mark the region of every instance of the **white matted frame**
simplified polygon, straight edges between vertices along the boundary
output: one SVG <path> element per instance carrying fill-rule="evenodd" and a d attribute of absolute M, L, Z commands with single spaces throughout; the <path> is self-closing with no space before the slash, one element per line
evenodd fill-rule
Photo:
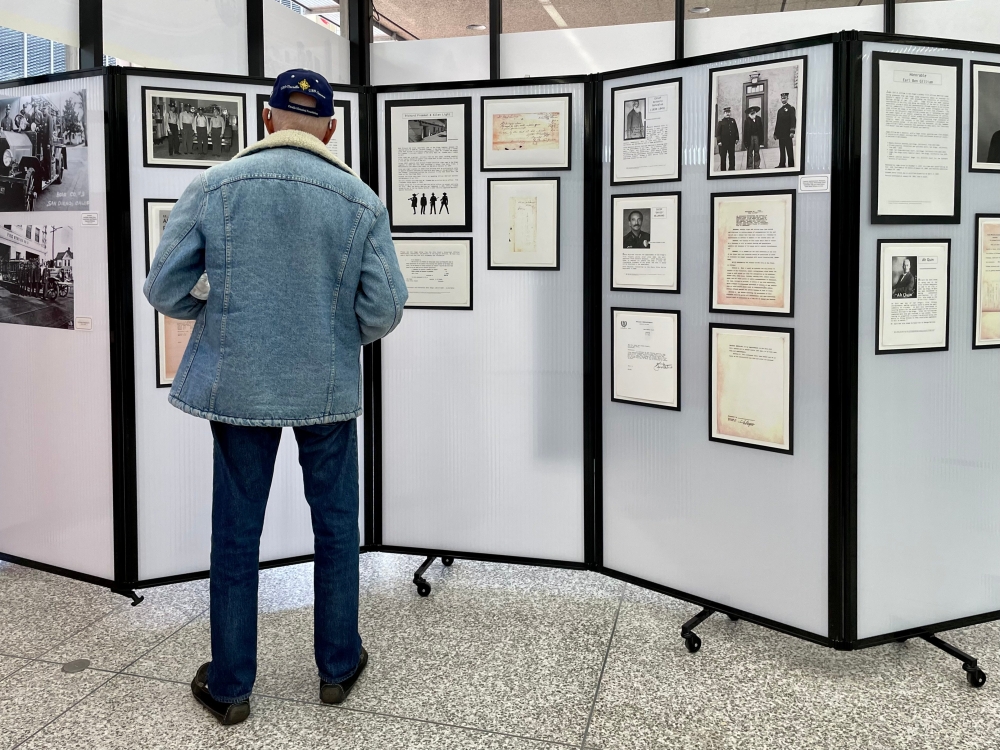
<path fill-rule="evenodd" d="M 531 179 L 511 178 L 492 178 L 487 180 L 488 228 L 487 234 L 488 246 L 487 269 L 492 270 L 559 270 L 560 204 L 559 177 Z"/>
<path fill-rule="evenodd" d="M 481 171 L 534 170 L 568 170 L 572 168 L 572 93 L 550 96 L 536 94 L 504 97 L 481 96 Z"/>

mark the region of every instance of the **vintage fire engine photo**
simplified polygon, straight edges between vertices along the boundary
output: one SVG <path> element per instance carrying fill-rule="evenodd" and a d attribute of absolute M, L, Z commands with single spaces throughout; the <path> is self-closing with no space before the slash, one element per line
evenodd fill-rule
<path fill-rule="evenodd" d="M 20 224 L 3 224 L 0 228 L 0 324 L 17 324 L 52 328 L 73 329 L 74 323 L 73 228 L 68 226 Z"/>

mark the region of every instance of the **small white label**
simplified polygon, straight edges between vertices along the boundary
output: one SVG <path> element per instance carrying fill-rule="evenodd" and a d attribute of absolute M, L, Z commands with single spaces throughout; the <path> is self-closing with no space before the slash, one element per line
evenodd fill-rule
<path fill-rule="evenodd" d="M 830 175 L 826 174 L 822 175 L 804 175 L 800 176 L 799 181 L 798 191 L 802 193 L 825 192 L 829 192 L 830 188 Z"/>
<path fill-rule="evenodd" d="M 75 317 L 75 330 L 89 332 L 93 330 L 93 322 L 91 317 Z"/>
<path fill-rule="evenodd" d="M 82 226 L 99 226 L 99 214 L 96 212 L 85 212 L 81 214 Z"/>

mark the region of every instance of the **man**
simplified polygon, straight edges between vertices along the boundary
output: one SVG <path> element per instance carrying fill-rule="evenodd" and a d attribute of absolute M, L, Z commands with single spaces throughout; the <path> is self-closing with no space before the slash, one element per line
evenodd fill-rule
<path fill-rule="evenodd" d="M 991 139 L 986 161 L 989 163 L 1000 163 L 1000 129 L 993 134 Z"/>
<path fill-rule="evenodd" d="M 439 213 L 446 213 L 450 214 L 450 210 L 448 208 L 448 202 L 449 200 L 446 192 L 443 192 L 441 198 L 440 197 Z"/>
<path fill-rule="evenodd" d="M 422 192 L 420 200 L 420 214 L 422 215 L 426 214 L 426 209 L 428 201 L 427 202 L 426 194 Z"/>
<path fill-rule="evenodd" d="M 626 120 L 626 140 L 644 138 L 644 125 L 640 108 L 640 101 L 635 99 L 632 103 L 632 110 L 628 112 Z"/>
<path fill-rule="evenodd" d="M 642 231 L 643 219 L 642 211 L 634 210 L 628 214 L 629 231 L 625 235 L 623 239 L 623 248 L 628 249 L 641 249 L 650 247 L 650 236 L 648 232 Z"/>
<path fill-rule="evenodd" d="M 176 106 L 172 103 L 166 116 L 168 132 L 168 155 L 172 156 L 179 153 L 178 115 L 176 110 Z"/>
<path fill-rule="evenodd" d="M 210 120 L 212 151 L 217 158 L 221 159 L 222 151 L 222 133 L 225 126 L 225 121 L 220 112 L 219 106 L 213 109 L 213 114 Z"/>
<path fill-rule="evenodd" d="M 24 132 L 28 130 L 30 126 L 30 121 L 31 119 L 27 111 L 29 105 L 22 105 L 21 110 L 14 120 L 15 130 L 19 132 Z"/>
<path fill-rule="evenodd" d="M 748 110 L 747 118 L 744 124 L 743 142 L 746 153 L 746 170 L 759 169 L 761 164 L 760 149 L 765 137 L 763 122 L 759 117 L 760 106 L 751 106 Z"/>
<path fill-rule="evenodd" d="M 224 121 L 224 129 L 222 135 L 222 142 L 224 145 L 224 151 L 229 154 L 232 146 L 234 129 L 233 124 L 227 109 L 222 109 L 222 117 Z"/>
<path fill-rule="evenodd" d="M 911 262 L 909 258 L 904 258 L 902 265 L 902 274 L 893 287 L 892 298 L 901 298 L 903 299 L 916 297 L 916 280 L 911 271 Z"/>
<path fill-rule="evenodd" d="M 735 171 L 735 147 L 739 139 L 739 129 L 731 114 L 731 107 L 724 107 L 724 118 L 717 123 L 715 135 L 720 155 L 720 171 Z"/>
<path fill-rule="evenodd" d="M 436 195 L 433 191 L 430 200 L 430 214 L 434 215 L 438 212 L 436 210 L 437 200 L 438 200 Z"/>
<path fill-rule="evenodd" d="M 387 335 L 401 320 L 407 292 L 392 242 L 386 210 L 376 195 L 325 147 L 335 132 L 332 89 L 324 77 L 305 69 L 280 74 L 262 116 L 269 136 L 198 176 L 173 208 L 143 290 L 152 305 L 165 316 L 198 321 L 168 398 L 173 407 L 210 421 L 214 440 L 214 474 L 210 572 L 212 661 L 202 665 L 191 684 L 194 697 L 225 725 L 246 720 L 256 671 L 257 592 L 259 545 L 282 427 L 294 427 L 315 536 L 315 653 L 323 703 L 343 703 L 369 660 L 358 632 L 359 560 L 356 416 L 360 415 L 360 347 Z"/>
<path fill-rule="evenodd" d="M 417 208 L 418 200 L 416 193 L 413 193 L 410 200 L 414 216 L 417 212 Z"/>
<path fill-rule="evenodd" d="M 5 131 L 12 131 L 14 128 L 14 124 L 10 114 L 10 105 L 8 104 L 5 108 L 5 112 L 3 117 L 0 121 L 0 130 Z"/>
<path fill-rule="evenodd" d="M 198 153 L 203 156 L 207 154 L 208 150 L 208 131 L 209 119 L 204 113 L 204 108 L 199 108 L 195 117 L 194 124 L 195 130 L 197 134 L 198 144 Z"/>
<path fill-rule="evenodd" d="M 778 168 L 794 167 L 793 140 L 796 128 L 796 111 L 794 107 L 788 104 L 789 93 L 785 92 L 780 95 L 782 106 L 778 109 L 775 120 L 774 137 L 777 141 L 779 146 L 779 161 Z"/>
<path fill-rule="evenodd" d="M 193 153 L 193 143 L 195 115 L 195 107 L 191 106 L 188 110 L 183 107 L 178 119 L 180 124 L 181 134 L 181 153 L 189 155 Z"/>

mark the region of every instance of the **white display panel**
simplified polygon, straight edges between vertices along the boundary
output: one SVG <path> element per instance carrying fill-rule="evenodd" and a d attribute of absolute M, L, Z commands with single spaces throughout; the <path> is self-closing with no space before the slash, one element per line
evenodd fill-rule
<path fill-rule="evenodd" d="M 481 80 L 490 78 L 489 36 L 479 35 L 475 36 L 408 41 L 403 43 L 383 42 L 371 44 L 371 85 L 380 86 L 416 83 L 441 82 L 457 80 Z"/>
<path fill-rule="evenodd" d="M 79 0 L 49 0 L 39 3 L 29 3 L 10 0 L 0 5 L 0 26 L 20 31 L 75 47 L 79 47 Z"/>
<path fill-rule="evenodd" d="M 523 86 L 378 94 L 379 143 L 383 145 L 385 100 L 472 96 L 473 162 L 473 256 L 474 310 L 406 310 L 400 325 L 382 344 L 383 544 L 574 561 L 583 561 L 584 532 L 583 401 L 583 85 Z M 573 93 L 572 171 L 559 171 L 562 208 L 560 270 L 487 270 L 487 179 L 494 174 L 479 171 L 480 96 Z M 385 147 L 380 147 L 377 175 L 385 175 Z M 525 171 L 518 176 L 546 178 L 554 173 Z"/>
<path fill-rule="evenodd" d="M 0 552 L 106 579 L 114 578 L 110 338 L 107 233 L 104 77 L 92 77 L 0 90 L 1 102 L 48 94 L 60 113 L 58 130 L 69 133 L 62 109 L 71 102 L 81 125 L 85 98 L 86 138 L 79 129 L 67 138 L 67 166 L 61 182 L 41 190 L 33 212 L 9 211 L 18 197 L 9 183 L 2 182 L 5 192 L 0 198 L 0 264 L 6 268 L 0 290 Z M 72 291 L 49 302 L 27 294 L 10 277 L 9 259 L 17 260 L 36 256 L 64 265 L 71 273 Z M 26 135 L 5 133 L 8 146 L 19 153 L 30 153 Z M 85 214 L 96 214 L 97 225 L 85 225 Z M 30 241 L 24 236 L 32 225 Z"/>
<path fill-rule="evenodd" d="M 188 168 L 143 168 L 141 129 L 141 88 L 145 86 L 240 93 L 246 96 L 248 121 L 247 137 L 250 144 L 257 140 L 255 105 L 257 94 L 270 94 L 267 87 L 211 81 L 129 76 L 128 87 L 129 147 L 136 395 L 139 579 L 145 580 L 206 570 L 209 566 L 212 489 L 212 440 L 209 422 L 183 413 L 167 403 L 168 389 L 156 388 L 156 367 L 154 311 L 141 292 L 146 274 L 144 208 L 144 199 L 175 199 L 202 171 Z M 262 562 L 313 553 L 313 540 L 309 509 L 304 496 L 296 443 L 290 429 L 283 432 L 261 543 Z M 351 101 L 352 133 L 358 134 L 358 95 L 338 90 L 336 97 Z M 360 137 L 352 138 L 352 163 L 360 163 Z M 358 419 L 359 459 L 363 455 L 361 423 Z M 359 505 L 363 506 L 363 488 L 359 486 Z"/>
<path fill-rule="evenodd" d="M 707 180 L 709 68 L 808 56 L 808 101 L 805 164 L 807 174 L 828 174 L 831 168 L 832 96 L 832 45 L 826 45 L 604 81 L 604 206 L 611 207 L 611 197 L 670 190 L 682 192 L 680 295 L 610 290 L 610 236 L 607 213 L 603 238 L 602 373 L 610 372 L 610 307 L 680 309 L 681 319 L 683 402 L 680 412 L 612 402 L 608 375 L 603 377 L 603 507 L 604 563 L 607 567 L 822 636 L 828 634 L 828 388 L 830 193 L 799 194 L 796 198 L 796 244 L 809 249 L 797 258 L 795 274 L 810 290 L 797 298 L 793 317 L 777 320 L 736 313 L 709 313 L 712 192 L 796 189 L 799 179 L 795 176 Z M 795 330 L 794 395 L 794 456 L 709 440 L 709 322 L 755 326 L 777 324 Z M 612 88 L 681 76 L 683 80 L 682 178 L 680 182 L 610 187 L 610 101 Z"/>

